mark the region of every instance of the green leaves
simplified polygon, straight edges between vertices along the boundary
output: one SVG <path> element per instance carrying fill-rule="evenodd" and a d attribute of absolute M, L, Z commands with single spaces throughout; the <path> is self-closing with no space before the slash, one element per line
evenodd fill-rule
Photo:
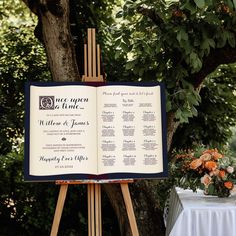
<path fill-rule="evenodd" d="M 195 3 L 198 8 L 204 8 L 205 6 L 205 0 L 194 0 Z"/>
<path fill-rule="evenodd" d="M 137 62 L 135 61 L 137 60 L 131 60 L 133 61 L 128 61 L 126 64 L 125 68 L 128 70 L 132 69 L 132 67 L 133 69 Z"/>
<path fill-rule="evenodd" d="M 226 32 L 227 42 L 228 40 L 229 45 L 233 48 L 235 48 L 235 34 L 232 32 Z"/>
<path fill-rule="evenodd" d="M 191 2 L 193 1 L 186 1 L 186 3 L 181 6 L 180 5 L 180 9 L 184 9 L 188 10 L 191 14 L 192 15 L 193 15 L 197 12 L 197 8 L 194 3 Z"/>
<path fill-rule="evenodd" d="M 0 29 L 0 79 L 0 98 L 1 102 L 0 107 L 0 153 L 6 153 L 14 147 L 18 145 L 18 140 L 23 138 L 24 124 L 24 84 L 26 80 L 37 81 L 44 80 L 48 80 L 50 76 L 48 69 L 46 55 L 43 46 L 37 40 L 34 35 L 34 26 L 31 19 L 26 17 L 28 11 L 24 12 L 21 12 L 22 20 L 20 16 L 13 16 L 12 13 L 17 13 L 14 9 L 14 4 L 11 0 L 9 3 L 5 2 L 5 7 L 9 6 L 7 12 L 8 18 L 3 19 L 5 23 L 1 22 L 2 27 Z M 15 8 L 21 10 L 25 9 L 25 6 L 20 5 Z M 12 3 L 12 6 L 6 5 Z M 15 2 L 20 4 L 18 0 Z M 14 23 L 11 22 L 15 19 Z M 20 22 L 21 22 L 21 26 L 19 27 Z"/>
<path fill-rule="evenodd" d="M 194 106 L 198 111 L 198 116 L 189 119 L 189 124 L 187 125 L 183 124 L 176 133 L 174 139 L 174 145 L 180 148 L 188 148 L 192 147 L 193 143 L 197 144 L 202 143 L 209 145 L 213 147 L 225 147 L 225 145 L 228 141 L 232 134 L 230 128 L 231 127 L 236 125 L 236 96 L 234 92 L 236 85 L 235 73 L 236 71 L 236 64 L 229 65 L 223 65 L 218 68 L 214 73 L 205 80 L 204 84 L 200 90 L 201 102 L 198 107 Z M 195 99 L 193 99 L 189 95 L 188 99 L 193 105 Z M 182 135 L 182 140 L 178 140 L 180 135 Z"/>
<path fill-rule="evenodd" d="M 202 66 L 202 62 L 197 53 L 193 52 L 191 52 L 190 57 L 190 65 L 191 65 L 193 69 L 192 68 L 192 72 L 196 72 L 200 70 Z"/>
<path fill-rule="evenodd" d="M 202 58 L 200 58 L 198 54 L 195 52 L 193 51 L 185 57 L 185 60 L 191 69 L 191 72 L 194 73 L 198 72 L 201 69 L 202 65 Z"/>
<path fill-rule="evenodd" d="M 174 94 L 166 93 L 167 95 L 167 112 L 175 110 L 175 117 L 178 122 L 183 123 L 188 123 L 190 118 L 198 115 L 198 113 L 196 107 L 200 104 L 201 98 L 198 93 L 190 83 L 184 80 L 181 80 L 182 88 L 179 88 Z"/>
<path fill-rule="evenodd" d="M 233 0 L 234 7 L 236 10 L 236 0 Z"/>
<path fill-rule="evenodd" d="M 184 29 L 182 28 L 180 28 L 179 32 L 177 34 L 177 39 L 180 43 L 181 40 L 186 41 L 188 40 L 188 35 Z"/>
<path fill-rule="evenodd" d="M 191 113 L 186 110 L 178 109 L 175 114 L 175 118 L 181 123 L 186 123 L 188 122 L 188 118 L 191 117 Z"/>
<path fill-rule="evenodd" d="M 225 30 L 221 30 L 217 36 L 216 35 L 217 41 L 217 47 L 221 48 L 225 46 L 226 46 L 226 45 L 228 41 L 229 46 L 232 46 L 230 47 L 235 48 L 235 33 L 234 33 L 230 31 Z"/>
<path fill-rule="evenodd" d="M 200 48 L 203 50 L 205 50 L 205 54 L 208 55 L 210 52 L 210 48 L 212 48 L 210 47 L 215 48 L 216 45 L 214 40 L 210 38 L 205 38 L 201 44 Z"/>
<path fill-rule="evenodd" d="M 187 95 L 186 99 L 190 99 L 188 100 L 181 99 L 183 100 L 183 105 L 177 109 L 176 113 L 175 114 L 175 118 L 181 123 L 187 123 L 189 122 L 189 118 L 193 117 L 198 115 L 197 108 L 196 110 L 195 106 L 198 106 L 200 98 L 193 95 L 194 94 L 187 93 L 186 95 Z M 191 99 L 188 98 L 191 97 Z M 184 95 L 183 98 L 185 97 Z"/>
<path fill-rule="evenodd" d="M 125 32 L 121 37 L 119 45 L 125 56 L 126 60 L 124 73 L 134 80 L 162 80 L 166 83 L 167 93 L 167 101 L 166 108 L 168 112 L 176 112 L 176 119 L 182 123 L 187 123 L 189 119 L 198 115 L 198 108 L 201 99 L 198 92 L 191 85 L 196 81 L 192 81 L 201 70 L 205 59 L 209 56 L 213 50 L 227 46 L 235 47 L 235 29 L 234 14 L 227 12 L 223 14 L 218 2 L 210 0 L 190 0 L 173 2 L 167 4 L 163 1 L 139 0 L 141 1 L 125 1 L 125 9 L 126 15 L 122 14 L 123 18 L 119 18 L 119 22 L 123 22 L 120 30 Z M 135 6 L 137 10 L 140 5 L 142 11 L 135 11 Z M 121 17 L 121 12 L 119 12 L 117 17 Z M 228 0 L 223 3 L 228 5 Z M 233 8 L 230 4 L 229 9 Z"/>

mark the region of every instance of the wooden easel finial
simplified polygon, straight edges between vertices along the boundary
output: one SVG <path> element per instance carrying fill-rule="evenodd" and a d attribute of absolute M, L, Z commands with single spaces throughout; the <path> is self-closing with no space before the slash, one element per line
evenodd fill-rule
<path fill-rule="evenodd" d="M 96 36 L 95 29 L 93 29 L 89 28 L 87 32 L 88 36 L 88 40 L 87 44 L 84 44 L 84 74 L 82 77 L 82 81 L 85 82 L 103 82 L 103 75 L 102 77 L 101 72 L 100 67 L 101 69 L 100 60 L 100 46 L 98 43 L 96 46 Z"/>

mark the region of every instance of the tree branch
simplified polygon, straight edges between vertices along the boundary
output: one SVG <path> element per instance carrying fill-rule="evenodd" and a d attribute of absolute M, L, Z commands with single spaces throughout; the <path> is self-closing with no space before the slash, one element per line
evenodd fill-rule
<path fill-rule="evenodd" d="M 195 88 L 198 88 L 206 77 L 208 75 L 214 71 L 219 65 L 224 64 L 228 64 L 236 62 L 236 48 L 227 47 L 223 47 L 225 48 L 216 49 L 211 52 L 203 61 L 203 65 L 201 70 L 190 77 L 192 77 L 191 80 Z"/>

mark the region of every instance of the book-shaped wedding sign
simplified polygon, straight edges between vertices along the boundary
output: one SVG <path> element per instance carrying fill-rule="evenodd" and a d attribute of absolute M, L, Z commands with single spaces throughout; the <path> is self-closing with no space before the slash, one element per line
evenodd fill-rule
<path fill-rule="evenodd" d="M 75 180 L 91 180 L 141 178 L 158 178 L 167 176 L 166 135 L 164 91 L 163 84 L 155 83 L 127 83 L 113 84 L 109 83 L 98 85 L 83 83 L 30 83 L 26 84 L 26 115 L 25 138 L 25 181 Z"/>

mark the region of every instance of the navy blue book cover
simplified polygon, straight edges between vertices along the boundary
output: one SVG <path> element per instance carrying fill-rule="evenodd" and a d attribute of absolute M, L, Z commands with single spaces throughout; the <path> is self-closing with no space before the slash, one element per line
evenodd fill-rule
<path fill-rule="evenodd" d="M 165 96 L 164 85 L 160 83 L 103 83 L 51 82 L 28 82 L 25 87 L 26 108 L 25 121 L 25 148 L 24 171 L 25 181 L 83 180 L 143 179 L 150 179 L 167 177 L 167 154 Z"/>

